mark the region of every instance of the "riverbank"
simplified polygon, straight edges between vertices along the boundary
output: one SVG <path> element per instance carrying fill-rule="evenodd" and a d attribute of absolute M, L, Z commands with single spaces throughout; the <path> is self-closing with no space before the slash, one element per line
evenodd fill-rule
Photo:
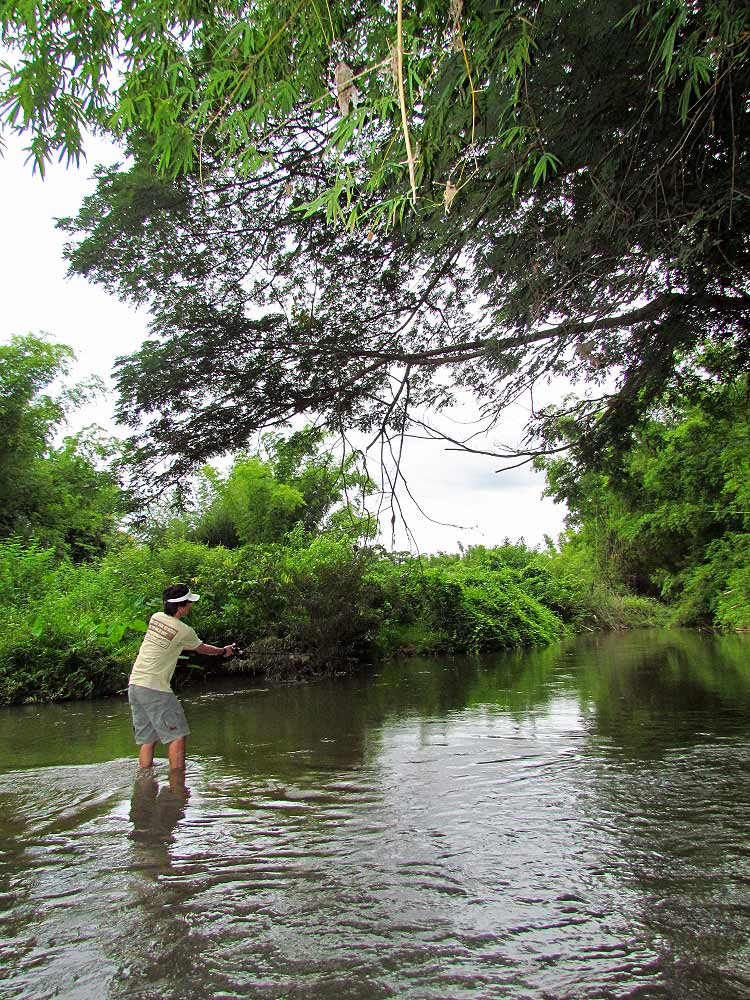
<path fill-rule="evenodd" d="M 665 624 L 669 614 L 661 603 L 608 589 L 556 550 L 532 550 L 522 544 L 470 549 L 460 556 L 438 555 L 419 559 L 374 548 L 356 548 L 347 540 L 322 536 L 298 546 L 247 547 L 233 550 L 182 541 L 160 550 L 130 543 L 93 564 L 73 565 L 55 562 L 53 554 L 32 547 L 7 560 L 0 628 L 0 705 L 88 698 L 122 691 L 150 614 L 159 607 L 157 596 L 168 582 L 183 579 L 202 595 L 190 619 L 203 641 L 221 644 L 234 639 L 246 650 L 245 658 L 227 663 L 210 658 L 188 660 L 178 668 L 177 685 L 189 686 L 191 681 L 240 670 L 288 680 L 354 671 L 359 664 L 413 655 L 460 654 L 549 645 L 572 633 Z"/>

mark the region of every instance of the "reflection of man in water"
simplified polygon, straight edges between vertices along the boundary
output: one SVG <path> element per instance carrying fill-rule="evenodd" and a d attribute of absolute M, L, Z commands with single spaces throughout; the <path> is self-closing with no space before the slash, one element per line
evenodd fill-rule
<path fill-rule="evenodd" d="M 170 771 L 168 783 L 160 785 L 151 772 L 141 770 L 135 781 L 131 800 L 130 819 L 133 825 L 132 839 L 146 843 L 170 843 L 175 829 L 180 820 L 184 818 L 189 792 L 185 784 L 185 774 L 183 770 L 174 769 Z"/>
<path fill-rule="evenodd" d="M 140 745 L 139 760 L 141 768 L 150 768 L 153 763 L 155 746 L 158 741 L 167 746 L 170 769 L 184 769 L 186 738 L 190 731 L 181 705 L 172 691 L 170 684 L 180 654 L 185 648 L 202 654 L 230 657 L 233 651 L 233 644 L 219 647 L 203 643 L 194 630 L 181 620 L 189 614 L 193 603 L 199 600 L 199 595 L 192 593 L 187 585 L 174 585 L 166 588 L 163 593 L 164 611 L 152 615 L 129 678 L 128 696 L 131 708 L 136 743 Z"/>
<path fill-rule="evenodd" d="M 174 768 L 163 781 L 158 781 L 152 770 L 142 770 L 136 773 L 130 805 L 128 901 L 118 919 L 118 947 L 114 955 L 119 967 L 107 996 L 136 998 L 157 997 L 162 998 L 211 997 L 216 994 L 206 983 L 205 961 L 206 942 L 187 917 L 186 905 L 194 894 L 193 880 L 181 878 L 181 861 L 184 856 L 175 830 L 184 822 L 189 793 L 185 785 L 185 772 Z"/>

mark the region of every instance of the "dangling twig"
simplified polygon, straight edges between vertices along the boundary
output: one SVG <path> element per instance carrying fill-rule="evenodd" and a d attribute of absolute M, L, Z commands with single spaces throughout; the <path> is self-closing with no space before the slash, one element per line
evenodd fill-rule
<path fill-rule="evenodd" d="M 402 124 L 406 149 L 413 204 L 416 204 L 416 196 L 415 161 L 412 149 L 408 123 L 403 74 L 403 31 L 402 27 L 403 13 L 403 0 L 398 0 L 397 17 L 397 45 L 398 63 L 397 61 L 399 98 L 402 120 Z"/>

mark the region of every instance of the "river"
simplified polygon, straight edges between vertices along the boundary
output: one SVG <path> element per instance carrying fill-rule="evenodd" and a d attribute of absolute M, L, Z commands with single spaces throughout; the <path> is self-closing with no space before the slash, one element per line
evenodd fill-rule
<path fill-rule="evenodd" d="M 152 777 L 137 777 L 127 703 L 124 699 L 0 710 L 0 918 L 2 926 L 1 997 L 16 1000 L 128 998 L 132 1000 L 297 1000 L 408 998 L 412 1000 L 626 1000 L 732 1000 L 750 995 L 750 639 L 660 631 L 578 638 L 549 649 L 478 659 L 411 659 L 331 681 L 275 687 L 242 675 L 180 692 L 193 731 L 185 783 L 171 782 L 162 756 Z"/>

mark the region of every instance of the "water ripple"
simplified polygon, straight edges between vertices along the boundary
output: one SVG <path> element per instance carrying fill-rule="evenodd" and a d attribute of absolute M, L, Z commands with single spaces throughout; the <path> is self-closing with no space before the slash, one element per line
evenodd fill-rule
<path fill-rule="evenodd" d="M 129 758 L 80 767 L 44 767 L 0 774 L 0 927 L 3 933 L 0 996 L 15 999 L 227 1000 L 231 998 L 461 1000 L 735 1000 L 750 997 L 750 853 L 746 833 L 750 819 L 746 787 L 750 764 L 747 725 L 691 707 L 667 735 L 664 720 L 633 728 L 619 717 L 594 723 L 590 697 L 570 693 L 570 661 L 564 674 L 550 677 L 535 711 L 510 711 L 489 701 L 435 709 L 432 684 L 457 685 L 457 671 L 437 663 L 414 677 L 432 702 L 418 711 L 399 708 L 368 718 L 394 685 L 253 692 L 235 700 L 220 692 L 195 697 L 206 744 L 193 752 L 184 786 L 159 765 L 153 776 L 138 777 Z M 518 696 L 518 683 L 493 688 L 482 675 L 480 689 L 487 699 Z M 340 697 L 338 716 L 331 716 L 331 702 Z"/>

